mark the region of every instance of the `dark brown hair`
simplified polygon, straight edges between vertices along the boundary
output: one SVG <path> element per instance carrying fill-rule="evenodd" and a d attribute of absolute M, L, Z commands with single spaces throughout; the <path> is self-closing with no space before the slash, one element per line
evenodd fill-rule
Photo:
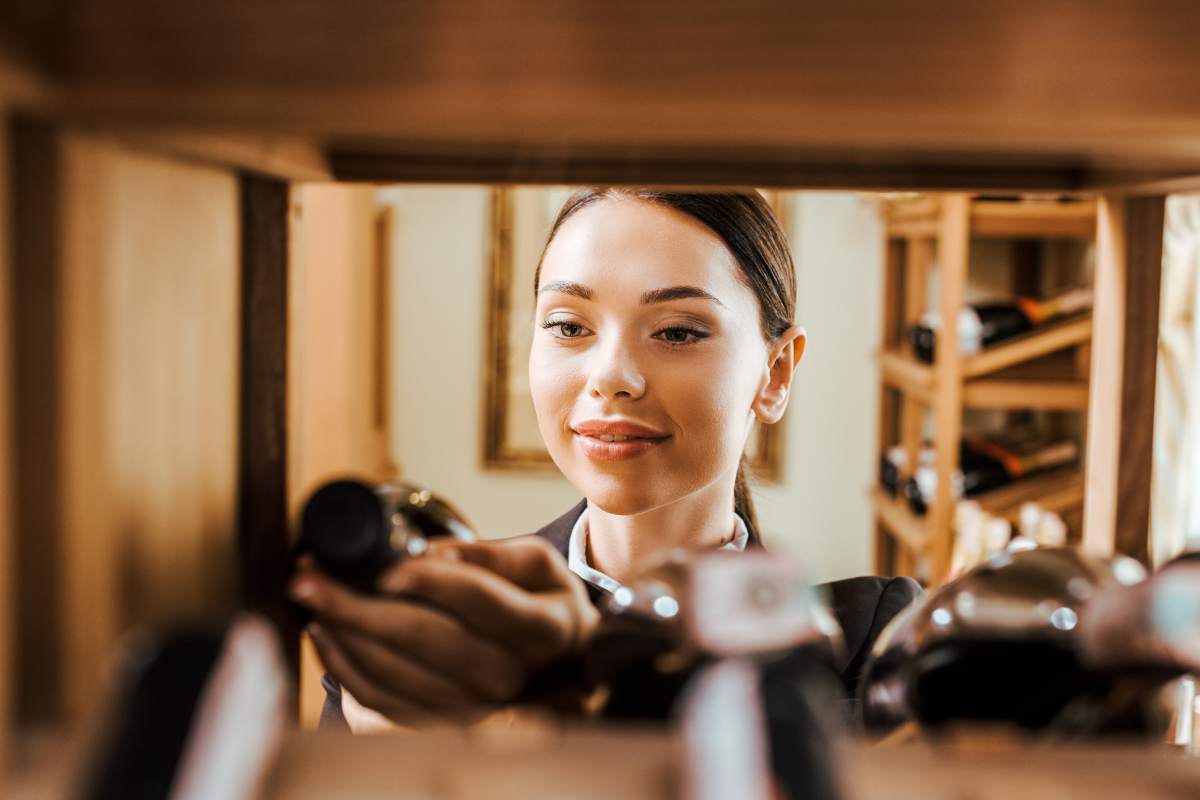
<path fill-rule="evenodd" d="M 759 304 L 762 334 L 771 343 L 793 325 L 796 301 L 796 279 L 794 265 L 786 238 L 774 213 L 762 195 L 755 191 L 719 192 L 673 192 L 639 188 L 603 187 L 582 189 L 571 195 L 560 210 L 548 236 L 534 278 L 535 294 L 540 280 L 541 262 L 550 243 L 566 220 L 581 209 L 599 200 L 629 198 L 662 205 L 684 213 L 702 223 L 722 240 L 738 263 L 743 281 L 756 295 Z M 744 454 L 736 478 L 734 494 L 735 511 L 746 520 L 752 537 L 758 540 L 758 523 L 747 480 Z"/>

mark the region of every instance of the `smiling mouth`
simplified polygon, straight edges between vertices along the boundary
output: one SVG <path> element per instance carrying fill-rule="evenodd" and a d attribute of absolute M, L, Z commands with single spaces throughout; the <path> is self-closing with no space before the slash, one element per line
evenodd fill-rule
<path fill-rule="evenodd" d="M 658 437 L 643 437 L 607 434 L 585 434 L 573 432 L 583 453 L 590 458 L 599 461 L 623 461 L 637 458 L 650 452 L 670 438 L 666 436 Z"/>

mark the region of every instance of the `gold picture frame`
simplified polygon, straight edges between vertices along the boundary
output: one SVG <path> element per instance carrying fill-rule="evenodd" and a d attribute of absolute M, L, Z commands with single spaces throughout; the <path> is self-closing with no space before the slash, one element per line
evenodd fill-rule
<path fill-rule="evenodd" d="M 490 245 L 487 269 L 487 320 L 485 328 L 483 466 L 492 470 L 553 471 L 555 467 L 539 436 L 524 369 L 533 335 L 533 278 L 539 253 L 559 208 L 575 187 L 530 187 L 497 187 L 492 190 L 490 208 Z M 754 476 L 762 482 L 777 483 L 782 479 L 782 422 L 775 425 L 757 425 L 747 452 L 747 461 Z M 788 197 L 784 192 L 762 191 L 781 221 L 788 218 Z"/>

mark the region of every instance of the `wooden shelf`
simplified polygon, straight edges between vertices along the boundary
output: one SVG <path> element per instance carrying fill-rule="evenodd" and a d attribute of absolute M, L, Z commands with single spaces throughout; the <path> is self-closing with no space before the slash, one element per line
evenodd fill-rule
<path fill-rule="evenodd" d="M 1081 319 L 1050 326 L 975 355 L 964 361 L 963 407 L 986 409 L 1029 409 L 1083 411 L 1087 409 L 1089 389 L 1088 377 L 1076 369 L 1074 359 L 1063 359 L 1053 354 L 1070 347 L 1085 343 L 1090 338 L 1091 324 L 1090 319 Z M 902 350 L 883 350 L 878 356 L 883 382 L 914 399 L 930 405 L 936 392 L 935 368 Z"/>
<path fill-rule="evenodd" d="M 1092 321 L 1090 315 L 1048 324 L 1028 333 L 987 349 L 963 360 L 963 375 L 965 379 L 977 378 L 1045 355 L 1090 341 L 1092 333 Z"/>
<path fill-rule="evenodd" d="M 1093 239 L 1096 231 L 1096 205 L 1094 201 L 1074 201 L 1068 202 L 1027 200 L 1019 202 L 993 201 L 974 199 L 971 204 L 970 217 L 971 236 L 999 238 L 1060 238 Z"/>
<path fill-rule="evenodd" d="M 962 397 L 964 407 L 975 409 L 1014 410 L 1035 409 L 1049 411 L 1086 411 L 1089 397 L 1089 384 L 1085 381 L 1038 381 L 990 380 L 986 379 L 965 384 Z"/>
<path fill-rule="evenodd" d="M 969 236 L 983 238 L 1043 238 L 1094 239 L 1096 230 L 1096 203 L 1090 200 L 1060 202 L 1055 200 L 1030 200 L 1012 201 L 971 198 L 969 220 Z M 937 235 L 941 207 L 936 198 L 917 196 L 889 204 L 887 214 L 888 236 L 894 238 L 931 238 Z"/>
<path fill-rule="evenodd" d="M 1078 466 L 1067 466 L 1029 477 L 973 498 L 985 512 L 1016 522 L 1021 505 L 1026 502 L 1036 502 L 1046 510 L 1060 513 L 1082 505 L 1084 485 L 1083 474 Z"/>
<path fill-rule="evenodd" d="M 1005 519 L 1015 525 L 1019 522 L 1020 507 L 1027 502 L 1035 502 L 1047 511 L 1062 514 L 1082 506 L 1084 482 L 1082 472 L 1078 466 L 1068 466 L 1025 478 L 1008 485 L 968 499 L 976 501 L 987 514 Z M 876 516 L 889 533 L 914 552 L 921 552 L 928 542 L 927 517 L 915 514 L 903 499 L 893 497 L 880 487 L 874 487 L 872 493 Z"/>
<path fill-rule="evenodd" d="M 947 360 L 933 365 L 918 360 L 901 337 L 926 312 L 930 281 L 938 281 L 941 310 L 961 308 L 965 301 L 973 241 L 987 238 L 1041 242 L 1047 245 L 1012 247 L 1010 290 L 1016 296 L 1035 290 L 1031 287 L 1070 284 L 1079 241 L 1095 241 L 1100 215 L 1096 201 L 1035 198 L 987 199 L 964 193 L 931 196 L 916 194 L 892 195 L 885 200 L 886 236 L 880 371 L 880 453 L 897 443 L 914 453 L 933 421 L 932 439 L 938 454 L 939 499 L 927 516 L 916 515 L 881 489 L 874 492 L 877 570 L 887 574 L 910 574 L 926 568 L 934 585 L 948 576 L 953 550 L 953 502 L 946 503 L 951 471 L 963 431 L 963 410 L 1088 412 L 1091 399 L 1089 377 L 1093 328 L 1091 313 L 1058 320 L 967 357 L 946 351 Z M 1029 478 L 975 499 L 991 514 L 1016 520 L 1021 504 L 1032 499 L 1051 510 L 1077 512 L 1083 498 L 1083 481 L 1077 468 L 1071 468 Z"/>
<path fill-rule="evenodd" d="M 890 533 L 913 552 L 923 552 L 928 544 L 928 533 L 925 519 L 918 515 L 914 514 L 903 499 L 894 498 L 879 486 L 871 490 L 877 518 Z"/>

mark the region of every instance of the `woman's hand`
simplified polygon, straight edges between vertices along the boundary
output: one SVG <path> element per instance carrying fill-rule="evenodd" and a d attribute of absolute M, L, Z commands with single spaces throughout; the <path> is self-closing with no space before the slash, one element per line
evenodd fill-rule
<path fill-rule="evenodd" d="M 360 596 L 313 570 L 304 570 L 292 583 L 292 597 L 312 610 L 316 618 L 309 631 L 326 668 L 360 704 L 400 724 L 422 726 L 444 722 L 471 722 L 516 699 L 532 673 L 576 651 L 588 640 L 599 618 L 581 581 L 570 572 L 560 554 L 542 539 L 531 538 L 475 543 L 435 543 L 424 557 L 403 561 L 379 578 L 380 597 Z"/>

